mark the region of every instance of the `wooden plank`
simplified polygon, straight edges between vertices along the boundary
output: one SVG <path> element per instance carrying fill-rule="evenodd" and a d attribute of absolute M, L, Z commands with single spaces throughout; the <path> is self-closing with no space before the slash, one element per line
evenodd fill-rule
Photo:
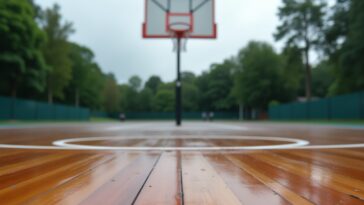
<path fill-rule="evenodd" d="M 334 154 L 340 156 L 344 156 L 363 161 L 364 159 L 364 149 L 326 149 L 321 151 L 326 152 Z"/>
<path fill-rule="evenodd" d="M 279 151 L 281 152 L 276 152 L 277 155 L 297 161 L 300 161 L 308 163 L 314 165 L 318 167 L 322 167 L 326 169 L 330 169 L 330 172 L 333 172 L 344 175 L 348 175 L 353 178 L 359 179 L 360 180 L 364 180 L 364 176 L 363 171 L 357 169 L 353 169 L 354 164 L 353 163 L 351 167 L 349 166 L 344 166 L 339 162 L 341 161 L 333 161 L 329 159 L 327 159 L 323 156 L 319 158 L 320 154 L 316 155 L 317 151 L 311 153 L 313 154 L 308 154 L 305 156 L 304 154 L 309 152 L 306 152 L 298 154 L 299 155 L 295 154 L 302 151 L 289 152 L 285 151 L 283 152 Z"/>
<path fill-rule="evenodd" d="M 19 161 L 21 162 L 15 161 L 14 163 L 8 164 L 2 164 L 1 167 L 0 172 L 0 176 L 13 173 L 21 170 L 26 169 L 46 163 L 65 158 L 70 156 L 72 154 L 60 154 L 56 152 L 55 153 L 49 154 L 45 154 L 38 157 L 30 158 L 28 160 L 24 161 Z"/>
<path fill-rule="evenodd" d="M 173 152 L 164 152 L 161 157 L 159 161 L 138 197 L 134 205 L 151 205 L 149 204 L 158 205 L 181 205 L 182 203 L 180 178 L 178 161 L 177 157 L 177 153 Z"/>
<path fill-rule="evenodd" d="M 248 164 L 240 160 L 239 160 L 235 157 L 229 155 L 227 158 L 234 163 L 234 164 L 250 174 L 270 188 L 277 193 L 283 197 L 292 204 L 295 205 L 313 205 L 313 203 L 302 197 L 274 180 L 267 176 L 263 174 L 258 170 L 254 168 Z"/>
<path fill-rule="evenodd" d="M 157 161 L 159 156 L 153 155 L 144 154 L 140 158 L 133 162 L 120 172 L 113 177 L 111 181 L 107 181 L 104 185 L 100 186 L 94 193 L 80 203 L 82 205 L 96 205 L 105 204 L 109 205 L 124 204 L 132 204 L 135 199 L 142 188 L 154 166 Z"/>
<path fill-rule="evenodd" d="M 323 153 L 318 150 L 314 152 L 310 151 L 296 151 L 294 152 L 290 151 L 286 151 L 286 153 L 287 153 L 309 159 L 312 161 L 317 161 L 324 162 L 328 164 L 352 169 L 357 169 L 363 172 L 364 172 L 364 164 L 362 160 L 354 159 L 349 158 L 344 156 L 330 155 L 332 154 Z"/>
<path fill-rule="evenodd" d="M 0 176 L 0 190 L 6 188 L 10 186 L 15 186 L 19 183 L 26 181 L 38 176 L 43 173 L 48 173 L 60 168 L 60 165 L 65 165 L 75 163 L 80 160 L 85 159 L 83 158 L 87 157 L 91 155 L 84 154 L 81 154 L 77 155 L 73 155 L 58 159 L 59 160 L 53 160 L 48 162 L 24 169 L 4 175 Z"/>
<path fill-rule="evenodd" d="M 359 199 L 364 200 L 364 182 L 350 177 L 351 176 L 341 175 L 336 173 L 329 169 L 321 168 L 323 167 L 313 166 L 312 164 L 306 163 L 300 161 L 296 161 L 276 155 L 257 154 L 253 156 L 265 162 L 274 166 L 278 166 L 282 169 L 288 172 L 298 174 L 305 177 L 316 180 L 317 181 L 324 186 L 328 187 L 339 192 L 345 193 L 349 195 Z"/>
<path fill-rule="evenodd" d="M 239 200 L 223 180 L 202 155 L 197 153 L 195 154 L 183 154 L 182 159 L 182 173 L 184 200 L 184 204 L 189 205 L 237 205 L 242 203 Z"/>
<path fill-rule="evenodd" d="M 15 187 L 10 187 L 0 190 L 0 204 L 18 204 L 23 202 L 34 196 L 42 193 L 50 189 L 60 185 L 66 182 L 75 178 L 84 171 L 88 169 L 92 169 L 98 166 L 111 159 L 111 156 L 95 155 L 70 164 L 64 165 L 60 164 L 58 169 L 50 172 L 38 172 L 32 179 L 18 183 Z"/>
<path fill-rule="evenodd" d="M 216 170 L 219 175 L 226 183 L 243 204 L 255 205 L 259 205 L 266 204 L 268 200 L 270 205 L 286 205 L 290 204 L 289 202 L 265 185 L 258 180 L 242 169 L 236 166 L 224 156 L 221 154 L 204 154 L 205 157 Z"/>
<path fill-rule="evenodd" d="M 279 168 L 279 166 L 273 166 L 251 156 L 234 155 L 237 159 L 246 163 L 263 174 L 300 196 L 306 199 L 315 204 L 323 204 L 324 201 L 327 204 L 334 204 L 340 202 L 341 204 L 345 204 L 358 205 L 363 203 L 361 201 L 346 194 L 331 189 L 322 185 L 316 181 L 298 174 L 294 173 L 287 172 Z M 267 151 L 266 155 L 271 155 L 271 153 Z M 304 187 L 304 189 L 301 188 Z"/>
<path fill-rule="evenodd" d="M 26 204 L 35 204 L 33 205 L 42 204 L 79 204 L 88 197 L 92 195 L 98 188 L 109 181 L 113 181 L 113 177 L 123 170 L 140 155 L 137 154 L 113 153 L 115 154 L 109 154 L 116 157 L 114 159 L 106 162 L 100 166 L 93 169 L 89 169 L 82 173 L 76 178 L 56 187 L 49 190 L 28 200 Z"/>

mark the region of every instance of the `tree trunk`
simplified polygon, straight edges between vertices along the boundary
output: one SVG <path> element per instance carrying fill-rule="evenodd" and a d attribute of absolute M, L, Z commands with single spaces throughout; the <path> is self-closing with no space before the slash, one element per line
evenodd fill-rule
<path fill-rule="evenodd" d="M 11 94 L 12 98 L 16 99 L 17 97 L 17 86 L 14 84 L 16 83 L 14 83 L 11 90 Z"/>
<path fill-rule="evenodd" d="M 53 104 L 53 94 L 50 88 L 48 91 L 48 102 L 49 104 Z"/>
<path fill-rule="evenodd" d="M 12 98 L 11 105 L 11 119 L 14 120 L 15 120 L 16 116 L 15 117 L 16 103 L 15 103 L 17 96 L 17 80 L 15 79 L 14 78 L 12 83 L 11 81 L 11 94 Z"/>
<path fill-rule="evenodd" d="M 306 47 L 305 50 L 305 73 L 306 71 L 305 79 L 305 83 L 306 99 L 307 101 L 311 101 L 312 94 L 311 91 L 312 79 L 311 74 L 311 70 L 309 58 L 309 47 Z"/>
<path fill-rule="evenodd" d="M 244 120 L 244 108 L 243 103 L 240 103 L 239 106 L 239 119 L 240 121 Z"/>

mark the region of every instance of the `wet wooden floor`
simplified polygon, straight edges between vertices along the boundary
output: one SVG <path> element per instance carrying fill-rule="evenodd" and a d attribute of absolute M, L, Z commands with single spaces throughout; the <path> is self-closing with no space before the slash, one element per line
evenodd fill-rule
<path fill-rule="evenodd" d="M 4 145 L 0 149 L 0 204 L 69 204 L 100 205 L 127 204 L 150 205 L 232 205 L 236 204 L 259 205 L 294 204 L 322 204 L 326 205 L 345 204 L 351 205 L 364 204 L 364 147 L 349 148 L 345 145 L 364 144 L 364 129 L 357 128 L 291 124 L 292 125 L 260 123 L 224 123 L 220 122 L 208 123 L 188 122 L 181 128 L 175 128 L 172 122 L 141 122 L 121 124 L 54 124 L 18 127 L 0 128 L 0 144 L 14 145 L 20 146 L 9 148 Z M 110 150 L 52 149 L 39 147 L 44 146 L 50 147 L 54 141 L 65 139 L 88 137 L 107 137 L 106 139 L 80 142 L 73 144 L 108 147 L 191 147 L 196 149 L 188 151 L 171 150 L 167 151 L 142 151 Z M 291 138 L 309 141 L 308 149 L 300 147 L 285 149 L 248 149 L 255 146 L 276 145 L 288 143 L 272 140 L 270 137 Z M 228 147 L 241 146 L 242 150 L 208 151 L 198 150 L 204 147 Z M 336 148 L 314 147 L 316 145 L 341 145 Z M 252 139 L 227 139 L 240 136 L 252 137 Z M 266 140 L 256 140 L 254 136 L 265 137 Z"/>

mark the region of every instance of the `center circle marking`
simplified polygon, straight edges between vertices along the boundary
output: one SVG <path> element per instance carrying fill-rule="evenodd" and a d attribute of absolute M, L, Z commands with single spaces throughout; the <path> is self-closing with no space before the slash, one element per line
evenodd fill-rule
<path fill-rule="evenodd" d="M 53 145 L 61 147 L 78 149 L 93 150 L 107 150 L 142 151 L 228 151 L 251 150 L 266 150 L 279 149 L 296 148 L 308 145 L 309 143 L 308 141 L 299 139 L 292 138 L 256 136 L 246 136 L 212 137 L 203 137 L 205 138 L 188 136 L 182 137 L 155 137 L 151 138 L 141 137 L 113 137 L 98 137 L 76 138 L 65 139 L 54 141 Z M 186 146 L 181 147 L 151 146 L 104 146 L 92 145 L 76 144 L 81 142 L 100 141 L 111 140 L 109 141 L 120 140 L 131 140 L 133 139 L 143 139 L 147 140 L 154 139 L 180 140 L 196 139 L 209 140 L 207 139 L 216 140 L 245 140 L 268 141 L 273 141 L 284 142 L 281 144 L 268 145 L 250 146 L 210 146 L 204 147 L 192 146 L 194 147 Z"/>

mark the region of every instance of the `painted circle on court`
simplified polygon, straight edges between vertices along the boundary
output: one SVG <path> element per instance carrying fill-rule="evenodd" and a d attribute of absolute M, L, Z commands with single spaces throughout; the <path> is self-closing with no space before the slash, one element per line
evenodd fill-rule
<path fill-rule="evenodd" d="M 258 136 L 240 136 L 218 137 L 195 137 L 188 136 L 184 137 L 155 137 L 151 138 L 143 137 L 99 137 L 77 138 L 64 139 L 53 142 L 53 145 L 60 147 L 68 148 L 72 149 L 95 150 L 113 150 L 136 151 L 228 151 L 251 150 L 262 150 L 283 149 L 296 148 L 308 145 L 310 143 L 305 140 L 291 138 Z M 258 141 L 268 141 L 283 142 L 278 144 L 265 145 L 241 146 L 112 146 L 94 145 L 80 144 L 87 142 L 105 141 L 109 141 L 144 140 L 152 140 L 150 139 L 175 140 L 224 140 L 225 142 L 231 140 L 242 140 L 247 141 L 251 140 Z"/>

